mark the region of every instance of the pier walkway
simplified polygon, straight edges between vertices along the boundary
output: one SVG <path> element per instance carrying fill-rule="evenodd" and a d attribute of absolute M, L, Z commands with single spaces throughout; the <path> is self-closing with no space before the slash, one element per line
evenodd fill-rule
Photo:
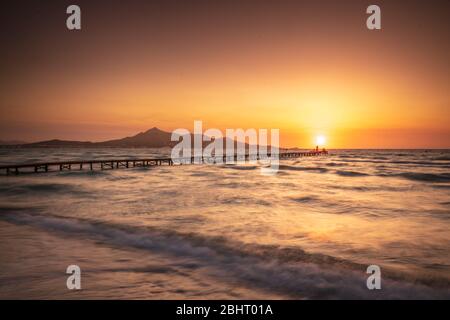
<path fill-rule="evenodd" d="M 0 165 L 0 174 L 11 175 L 16 175 L 22 173 L 36 173 L 62 171 L 79 170 L 101 170 L 125 168 L 142 167 L 168 165 L 174 165 L 172 158 L 152 158 L 150 159 L 123 159 L 101 160 L 62 161 L 58 162 L 50 162 L 15 164 Z M 315 150 L 306 152 L 289 152 L 279 153 L 279 160 L 284 159 L 327 155 L 329 151 L 323 150 L 319 151 Z M 222 164 L 230 161 L 267 160 L 271 160 L 271 154 L 263 155 L 265 156 L 246 154 L 245 157 L 231 156 L 224 155 Z M 179 158 L 179 164 L 204 163 L 209 163 L 211 164 L 218 163 L 217 157 L 204 158 L 204 157 Z"/>

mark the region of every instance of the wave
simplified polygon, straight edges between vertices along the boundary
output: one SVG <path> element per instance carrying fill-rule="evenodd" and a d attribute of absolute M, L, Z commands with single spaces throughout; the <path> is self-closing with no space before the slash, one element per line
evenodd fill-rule
<path fill-rule="evenodd" d="M 137 180 L 138 178 L 137 176 L 125 175 L 111 175 L 106 177 L 106 180 L 111 181 L 124 181 L 133 180 Z"/>
<path fill-rule="evenodd" d="M 376 185 L 367 184 L 363 185 L 334 185 L 333 188 L 338 189 L 355 191 L 368 192 L 380 191 L 385 192 L 387 191 L 392 192 L 406 192 L 411 191 L 411 186 L 402 187 L 402 186 L 377 185 Z"/>
<path fill-rule="evenodd" d="M 450 185 L 440 185 L 439 184 L 431 186 L 436 189 L 450 189 Z"/>
<path fill-rule="evenodd" d="M 401 164 L 406 165 L 425 166 L 429 167 L 448 168 L 450 168 L 450 164 L 447 162 L 424 161 L 398 160 L 387 160 L 383 161 L 374 159 L 373 157 L 372 159 L 360 159 L 344 160 L 340 160 L 347 163 L 367 163 L 382 164 L 387 165 L 391 164 L 393 165 L 397 165 Z"/>
<path fill-rule="evenodd" d="M 14 195 L 26 193 L 33 194 L 39 193 L 64 194 L 74 194 L 86 196 L 90 195 L 89 191 L 78 185 L 73 184 L 57 183 L 30 183 L 28 184 L 4 184 L 0 185 L 0 190 L 3 194 Z"/>
<path fill-rule="evenodd" d="M 429 166 L 446 168 L 450 168 L 449 163 L 445 163 L 429 161 L 390 161 L 387 163 L 398 164 L 410 164 L 422 166 Z"/>
<path fill-rule="evenodd" d="M 20 204 L 15 204 L 17 205 L 0 205 L 0 213 L 5 214 L 38 214 L 45 211 L 43 207 L 33 206 L 28 206 Z"/>
<path fill-rule="evenodd" d="M 443 160 L 450 161 L 450 155 L 442 155 L 444 156 L 439 156 L 431 158 L 434 160 Z"/>
<path fill-rule="evenodd" d="M 324 165 L 332 167 L 342 166 L 346 166 L 348 164 L 336 162 L 329 162 Z"/>
<path fill-rule="evenodd" d="M 315 202 L 321 199 L 318 198 L 313 196 L 303 196 L 305 197 L 291 198 L 291 199 L 296 202 L 303 203 L 308 203 Z"/>
<path fill-rule="evenodd" d="M 258 168 L 257 166 L 247 165 L 222 165 L 221 168 L 228 168 L 238 170 L 254 170 Z"/>
<path fill-rule="evenodd" d="M 360 172 L 352 171 L 339 170 L 335 172 L 337 175 L 351 177 L 364 176 L 368 176 L 368 174 Z"/>
<path fill-rule="evenodd" d="M 450 174 L 444 173 L 431 173 L 409 172 L 402 172 L 400 173 L 384 173 L 376 174 L 376 176 L 383 177 L 400 177 L 411 180 L 426 182 L 450 182 Z M 326 168 L 318 167 L 308 167 L 285 165 L 280 165 L 279 168 L 281 170 L 304 171 L 309 171 L 313 172 L 324 173 L 330 171 Z M 350 177 L 360 177 L 369 176 L 371 175 L 363 172 L 350 170 L 337 170 L 333 172 L 339 176 Z"/>
<path fill-rule="evenodd" d="M 88 237 L 101 240 L 120 247 L 129 247 L 181 257 L 191 258 L 214 275 L 218 276 L 225 280 L 245 282 L 249 285 L 295 297 L 325 299 L 367 299 L 382 298 L 423 299 L 450 298 L 449 281 L 445 279 L 426 280 L 423 284 L 416 279 L 406 279 L 403 275 L 383 270 L 383 289 L 376 292 L 370 291 L 365 287 L 366 275 L 365 270 L 367 266 L 325 255 L 308 253 L 298 248 L 289 248 L 272 245 L 256 245 L 230 241 L 222 237 L 203 236 L 193 233 L 184 233 L 152 227 L 127 226 L 103 222 L 78 219 L 25 214 L 2 214 L 0 218 L 11 223 L 31 225 L 67 235 Z"/>
<path fill-rule="evenodd" d="M 191 175 L 189 176 L 196 177 L 206 177 L 211 175 L 211 173 L 209 172 L 194 172 L 189 174 Z"/>
<path fill-rule="evenodd" d="M 450 174 L 444 173 L 439 174 L 429 173 L 407 172 L 403 172 L 401 173 L 391 174 L 383 175 L 385 174 L 380 174 L 380 176 L 393 176 L 402 177 L 410 180 L 424 182 L 450 182 Z"/>
<path fill-rule="evenodd" d="M 75 171 L 61 171 L 56 173 L 55 175 L 58 176 L 65 177 L 63 176 L 78 177 L 90 177 L 94 178 L 98 177 L 107 176 L 111 174 L 106 170 L 92 170 L 94 171 L 86 170 L 77 171 L 73 170 Z"/>
<path fill-rule="evenodd" d="M 247 207 L 249 207 L 253 205 L 272 206 L 273 204 L 272 202 L 261 199 L 250 197 L 235 195 L 237 196 L 231 196 L 225 197 L 218 199 L 219 203 L 227 205 L 244 205 Z"/>
<path fill-rule="evenodd" d="M 328 172 L 328 170 L 327 168 L 317 167 L 305 167 L 299 166 L 283 165 L 279 165 L 279 169 L 282 170 L 302 171 L 310 171 L 319 173 L 323 173 Z"/>

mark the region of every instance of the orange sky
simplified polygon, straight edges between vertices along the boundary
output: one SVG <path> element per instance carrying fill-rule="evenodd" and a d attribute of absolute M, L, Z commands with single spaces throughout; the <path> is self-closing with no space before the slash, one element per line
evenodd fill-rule
<path fill-rule="evenodd" d="M 205 128 L 280 128 L 282 146 L 312 147 L 317 135 L 325 135 L 329 148 L 450 148 L 449 29 L 450 13 L 448 1 L 377 1 L 382 10 L 382 31 L 368 31 L 365 25 L 365 9 L 371 2 L 349 1 L 195 1 L 188 2 L 172 1 L 151 2 L 131 1 L 126 5 L 119 1 L 78 2 L 82 10 L 82 31 L 76 32 L 65 30 L 65 2 L 40 7 L 20 4 L 2 12 L 3 24 L 0 40 L 10 49 L 1 53 L 0 140 L 20 139 L 32 141 L 54 138 L 97 141 L 131 135 L 155 126 L 168 131 L 181 127 L 192 130 L 193 120 L 203 120 Z"/>

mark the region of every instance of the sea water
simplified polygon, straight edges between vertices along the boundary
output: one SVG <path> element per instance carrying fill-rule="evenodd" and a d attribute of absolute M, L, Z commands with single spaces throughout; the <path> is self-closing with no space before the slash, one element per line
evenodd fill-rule
<path fill-rule="evenodd" d="M 281 160 L 278 173 L 273 176 L 262 175 L 257 164 L 164 166 L 98 171 L 71 171 L 0 177 L 0 298 L 63 298 L 232 299 L 311 299 L 450 298 L 450 150 L 332 150 L 329 156 Z M 168 156 L 170 149 L 0 149 L 0 163 L 28 163 L 44 161 L 138 158 Z M 65 269 L 70 265 L 78 265 L 81 270 L 81 290 L 67 290 Z M 368 265 L 380 266 L 382 281 L 380 290 L 369 290 L 366 285 Z"/>

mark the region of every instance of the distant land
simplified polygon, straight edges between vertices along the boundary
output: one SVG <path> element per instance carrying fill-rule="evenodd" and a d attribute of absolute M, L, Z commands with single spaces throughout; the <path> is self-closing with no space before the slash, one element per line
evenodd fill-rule
<path fill-rule="evenodd" d="M 17 145 L 22 145 L 28 143 L 24 141 L 14 140 L 7 141 L 3 140 L 0 140 L 0 146 Z"/>
<path fill-rule="evenodd" d="M 146 131 L 139 133 L 134 136 L 100 142 L 63 140 L 56 139 L 30 143 L 24 143 L 17 140 L 15 144 L 11 141 L 4 143 L 0 140 L 0 146 L 5 147 L 30 148 L 87 148 L 100 147 L 123 148 L 154 148 L 173 147 L 180 141 L 171 141 L 171 132 L 166 132 L 155 127 L 154 127 Z M 211 142 L 203 142 L 204 146 Z M 193 136 L 191 133 L 191 141 L 193 141 Z M 224 148 L 226 144 L 224 137 Z M 249 147 L 247 143 L 245 147 Z"/>
<path fill-rule="evenodd" d="M 27 148 L 41 148 L 50 147 L 54 148 L 63 147 L 73 147 L 77 148 L 82 147 L 142 147 L 153 148 L 170 147 L 178 143 L 171 141 L 171 133 L 163 131 L 155 127 L 144 132 L 139 133 L 133 136 L 120 139 L 109 140 L 100 142 L 65 140 L 55 139 L 29 143 L 18 141 L 0 141 L 0 145 L 5 146 L 11 146 Z"/>

